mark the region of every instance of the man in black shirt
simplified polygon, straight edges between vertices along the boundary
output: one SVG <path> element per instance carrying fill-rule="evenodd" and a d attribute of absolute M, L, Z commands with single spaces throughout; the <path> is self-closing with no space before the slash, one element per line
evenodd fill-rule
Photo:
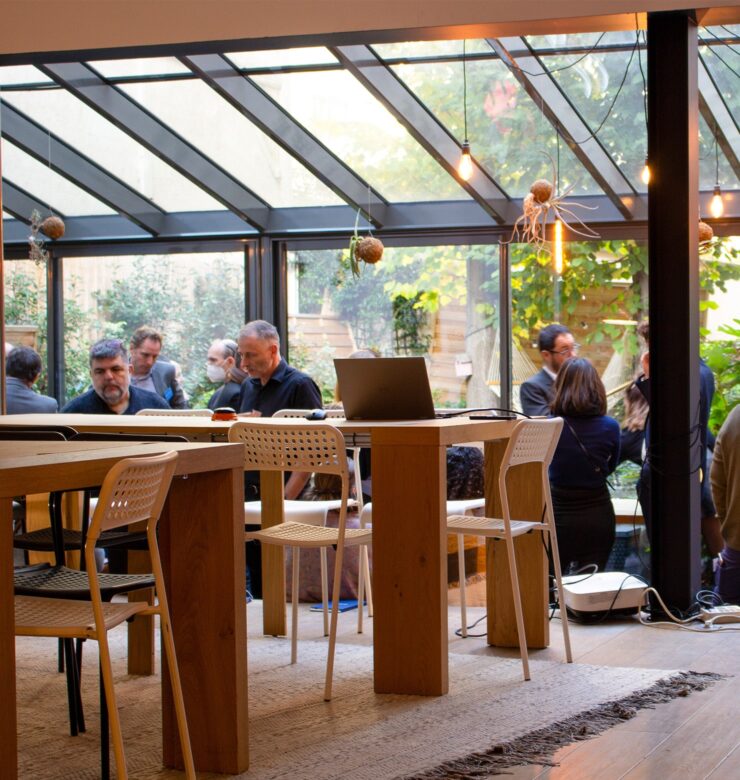
<path fill-rule="evenodd" d="M 254 320 L 243 326 L 238 335 L 240 368 L 248 374 L 241 387 L 239 407 L 240 416 L 270 417 L 277 411 L 285 408 L 312 409 L 322 407 L 321 392 L 311 377 L 286 363 L 280 354 L 279 334 L 273 325 L 263 320 Z M 251 591 L 258 598 L 261 594 L 261 559 L 258 542 L 247 542 L 247 561 L 250 577 Z M 300 496 L 311 475 L 306 472 L 291 472 L 286 482 L 284 494 L 286 499 L 295 499 Z M 259 500 L 259 472 L 245 472 L 245 501 Z"/>

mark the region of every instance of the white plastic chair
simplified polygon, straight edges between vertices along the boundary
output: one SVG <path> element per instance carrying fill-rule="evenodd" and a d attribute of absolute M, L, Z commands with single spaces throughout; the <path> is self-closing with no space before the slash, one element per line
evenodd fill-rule
<path fill-rule="evenodd" d="M 292 583 L 292 599 L 291 663 L 296 663 L 297 657 L 298 582 L 300 548 L 325 548 L 333 545 L 336 550 L 332 594 L 331 622 L 324 697 L 327 702 L 331 699 L 334 653 L 335 649 L 342 567 L 345 545 L 368 545 L 371 541 L 371 531 L 366 529 L 346 529 L 346 520 L 349 489 L 349 472 L 343 436 L 336 428 L 325 422 L 286 423 L 280 424 L 270 420 L 253 419 L 232 425 L 229 432 L 229 441 L 243 443 L 245 450 L 245 470 L 290 471 L 305 471 L 336 474 L 341 478 L 341 499 L 338 528 L 315 526 L 293 521 L 286 521 L 274 526 L 245 534 L 246 540 L 257 539 L 262 543 L 291 547 L 293 552 Z"/>
<path fill-rule="evenodd" d="M 127 778 L 127 772 L 120 720 L 116 701 L 107 631 L 138 615 L 158 615 L 169 671 L 180 741 L 187 777 L 192 780 L 195 774 L 181 685 L 157 540 L 157 525 L 170 485 L 178 457 L 176 451 L 152 457 L 123 459 L 112 467 L 105 478 L 87 536 L 85 551 L 87 571 L 77 573 L 89 581 L 89 601 L 48 596 L 15 596 L 15 635 L 92 639 L 99 642 L 100 665 L 118 778 Z M 145 521 L 157 603 L 151 605 L 145 602 L 104 602 L 101 593 L 101 579 L 96 570 L 95 557 L 96 544 L 101 532 Z M 101 716 L 101 738 L 105 746 L 108 724 Z M 107 748 L 104 757 L 104 767 L 107 760 Z"/>
<path fill-rule="evenodd" d="M 212 417 L 212 411 L 208 409 L 170 409 L 146 408 L 138 411 L 135 415 L 152 416 L 187 416 L 208 417 Z"/>
<path fill-rule="evenodd" d="M 465 590 L 465 565 L 462 547 L 462 539 L 465 534 L 505 540 L 524 676 L 525 681 L 530 679 L 527 646 L 513 538 L 537 529 L 549 535 L 559 599 L 567 662 L 572 663 L 572 657 L 562 581 L 548 471 L 564 424 L 562 418 L 536 420 L 521 420 L 513 429 L 500 466 L 498 482 L 503 518 L 473 517 L 466 515 L 454 515 L 447 518 L 447 533 L 457 534 L 461 592 L 462 636 L 467 637 L 467 624 Z M 506 479 L 509 468 L 526 463 L 540 463 L 541 489 L 544 502 L 543 516 L 532 521 L 512 520 L 509 506 Z"/>

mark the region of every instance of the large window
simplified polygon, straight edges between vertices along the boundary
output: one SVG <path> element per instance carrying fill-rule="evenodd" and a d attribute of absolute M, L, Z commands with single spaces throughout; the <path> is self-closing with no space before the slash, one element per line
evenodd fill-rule
<path fill-rule="evenodd" d="M 235 338 L 244 320 L 244 256 L 242 252 L 83 258 L 65 259 L 64 318 L 65 334 L 66 398 L 70 399 L 85 390 L 89 383 L 87 351 L 92 342 L 101 337 L 120 337 L 127 343 L 134 329 L 144 323 L 162 331 L 164 338 L 162 357 L 177 362 L 182 370 L 183 384 L 192 406 L 203 406 L 215 387 L 208 382 L 205 371 L 206 353 L 211 341 L 217 338 Z"/>

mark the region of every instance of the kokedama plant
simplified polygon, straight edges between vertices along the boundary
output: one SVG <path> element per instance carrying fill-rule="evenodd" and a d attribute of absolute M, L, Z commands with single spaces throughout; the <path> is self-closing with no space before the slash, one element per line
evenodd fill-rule
<path fill-rule="evenodd" d="M 384 249 L 383 243 L 378 239 L 370 235 L 363 237 L 358 233 L 358 226 L 360 213 L 358 209 L 355 225 L 354 233 L 350 240 L 349 249 L 349 255 L 350 267 L 354 277 L 360 277 L 360 261 L 370 264 L 375 264 L 381 259 Z"/>

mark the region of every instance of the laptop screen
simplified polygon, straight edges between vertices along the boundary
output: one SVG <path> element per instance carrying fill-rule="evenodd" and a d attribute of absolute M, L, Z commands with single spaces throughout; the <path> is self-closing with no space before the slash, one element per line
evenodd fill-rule
<path fill-rule="evenodd" d="M 432 419 L 436 416 L 424 357 L 393 357 L 389 358 L 341 358 L 334 359 L 340 396 L 347 420 L 415 420 Z"/>

